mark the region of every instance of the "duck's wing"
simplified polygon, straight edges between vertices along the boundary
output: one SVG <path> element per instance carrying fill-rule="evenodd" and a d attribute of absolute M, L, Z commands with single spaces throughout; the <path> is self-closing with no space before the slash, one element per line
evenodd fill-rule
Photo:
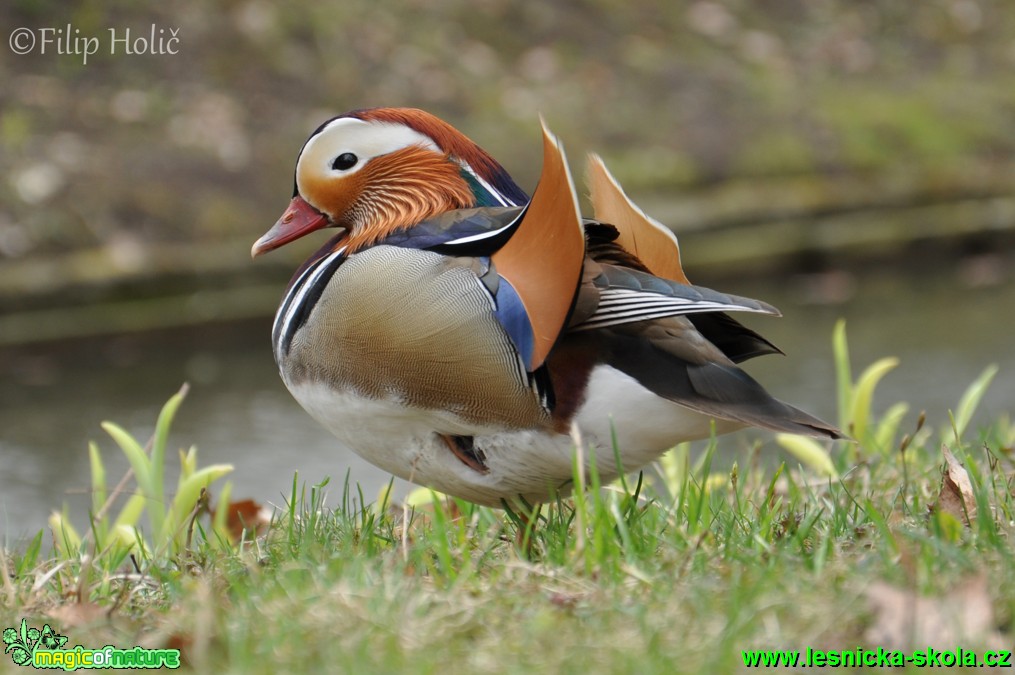
<path fill-rule="evenodd" d="M 778 310 L 762 301 L 718 292 L 707 288 L 675 282 L 627 267 L 600 263 L 587 258 L 583 280 L 578 294 L 569 327 L 570 331 L 585 331 L 673 316 L 730 311 L 752 312 L 779 316 Z"/>
<path fill-rule="evenodd" d="M 611 237 L 608 230 L 602 230 L 597 242 L 590 241 L 590 255 L 597 261 L 615 263 L 691 286 L 682 266 L 680 250 L 677 238 L 671 229 L 649 216 L 632 201 L 598 154 L 590 154 L 587 161 L 586 180 L 596 219 L 613 226 L 617 234 Z M 706 312 L 689 315 L 691 321 L 698 330 L 735 363 L 763 355 L 782 352 L 771 342 L 723 312 Z"/>
<path fill-rule="evenodd" d="M 673 231 L 649 216 L 630 200 L 619 183 L 608 170 L 598 154 L 590 154 L 587 161 L 586 179 L 596 220 L 613 225 L 618 232 L 617 244 L 640 260 L 651 274 L 685 284 L 691 285 L 682 268 L 678 241 Z"/>
<path fill-rule="evenodd" d="M 542 173 L 532 199 L 511 238 L 491 257 L 499 275 L 515 289 L 528 317 L 534 336 L 534 348 L 526 364 L 531 372 L 542 365 L 566 325 L 583 272 L 585 257 L 585 240 L 575 189 L 562 147 L 543 124 L 543 144 L 544 156 Z"/>
<path fill-rule="evenodd" d="M 525 207 L 487 207 L 452 211 L 388 236 L 380 244 L 430 250 L 450 256 L 477 258 L 477 276 L 491 295 L 492 308 L 518 350 L 528 371 L 533 373 L 542 365 L 566 325 L 582 275 L 585 258 L 585 239 L 574 186 L 560 143 L 543 125 L 544 164 L 540 180 L 530 202 Z"/>

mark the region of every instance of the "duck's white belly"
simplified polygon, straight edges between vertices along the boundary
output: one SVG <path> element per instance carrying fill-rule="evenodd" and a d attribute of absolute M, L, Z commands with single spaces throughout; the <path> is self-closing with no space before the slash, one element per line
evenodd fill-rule
<path fill-rule="evenodd" d="M 520 495 L 529 502 L 540 502 L 570 491 L 574 445 L 571 435 L 540 430 L 509 430 L 479 427 L 447 411 L 412 408 L 395 398 L 372 398 L 310 381 L 288 384 L 292 393 L 309 414 L 334 434 L 343 446 L 400 478 L 481 504 L 497 506 Z M 611 367 L 599 365 L 591 373 L 586 399 L 574 418 L 590 453 L 595 451 L 597 468 L 603 480 L 610 480 L 618 474 L 612 439 L 614 433 L 625 470 L 634 470 L 650 462 L 677 442 L 709 436 L 711 424 L 710 418 L 656 396 L 631 377 Z M 438 434 L 474 436 L 474 448 L 490 471 L 481 473 L 459 460 Z M 739 427 L 727 421 L 717 421 L 719 434 Z"/>

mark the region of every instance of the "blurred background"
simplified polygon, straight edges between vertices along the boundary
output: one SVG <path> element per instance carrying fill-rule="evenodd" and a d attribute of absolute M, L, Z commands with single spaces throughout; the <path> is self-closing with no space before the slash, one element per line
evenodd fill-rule
<path fill-rule="evenodd" d="M 855 371 L 886 354 L 902 358 L 877 394 L 878 409 L 903 399 L 912 407 L 905 429 L 924 408 L 932 425 L 943 427 L 963 390 L 990 362 L 1002 366 L 977 419 L 985 423 L 1015 409 L 1015 359 L 1011 349 L 1015 303 L 1015 4 L 1005 0 L 814 0 L 622 2 L 599 0 L 540 3 L 503 0 L 269 2 L 265 0 L 179 0 L 171 2 L 12 0 L 0 7 L 5 44 L 0 47 L 0 530 L 8 543 L 34 532 L 65 502 L 79 524 L 87 520 L 88 440 L 100 441 L 112 482 L 125 466 L 98 424 L 109 418 L 147 439 L 160 406 L 186 380 L 193 386 L 172 434 L 171 446 L 199 445 L 201 462 L 234 462 L 234 496 L 280 503 L 298 468 L 302 482 L 351 476 L 371 499 L 389 478 L 335 447 L 329 436 L 297 407 L 277 376 L 269 347 L 270 319 L 291 272 L 318 244 L 305 241 L 251 262 L 249 245 L 273 223 L 290 199 L 295 156 L 309 132 L 330 116 L 361 106 L 416 106 L 445 118 L 490 151 L 529 190 L 540 170 L 539 113 L 564 142 L 577 176 L 586 151 L 599 151 L 636 201 L 680 236 L 685 269 L 695 283 L 772 302 L 785 319 L 745 318 L 788 353 L 746 365 L 775 394 L 832 420 L 836 415 L 829 335 L 837 318 L 846 317 Z M 722 442 L 736 451 L 759 439 L 775 458 L 781 455 L 768 435 L 741 433 Z M 149 42 L 126 54 L 126 34 Z M 85 56 L 86 38 L 97 39 L 98 52 Z"/>

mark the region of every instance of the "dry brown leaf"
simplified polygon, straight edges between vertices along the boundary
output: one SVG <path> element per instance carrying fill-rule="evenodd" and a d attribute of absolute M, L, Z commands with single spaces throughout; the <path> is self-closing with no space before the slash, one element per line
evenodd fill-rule
<path fill-rule="evenodd" d="M 982 575 L 966 581 L 941 597 L 923 597 L 912 591 L 900 589 L 881 582 L 873 584 L 865 593 L 874 615 L 874 620 L 865 633 L 865 638 L 870 645 L 896 650 L 907 650 L 931 647 L 948 650 L 960 645 L 1003 646 L 1003 638 L 995 629 L 995 622 L 987 578 Z"/>
<path fill-rule="evenodd" d="M 226 506 L 226 526 L 232 541 L 239 541 L 245 531 L 256 536 L 262 534 L 266 531 L 271 519 L 271 511 L 253 500 L 247 499 L 231 502 Z"/>
<path fill-rule="evenodd" d="M 181 656 L 181 660 L 187 665 L 191 665 L 187 659 L 187 655 L 194 644 L 194 639 L 192 635 L 188 633 L 177 632 L 170 635 L 165 644 L 165 648 L 178 650 Z"/>
<path fill-rule="evenodd" d="M 942 511 L 951 515 L 968 526 L 976 514 L 976 502 L 971 482 L 967 471 L 958 461 L 950 450 L 947 445 L 942 445 L 942 453 L 945 459 L 946 465 L 943 473 L 940 494 L 931 509 L 936 512 Z"/>

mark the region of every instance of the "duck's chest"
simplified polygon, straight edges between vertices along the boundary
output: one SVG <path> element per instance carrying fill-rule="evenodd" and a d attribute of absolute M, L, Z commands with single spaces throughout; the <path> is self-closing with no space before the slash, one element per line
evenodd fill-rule
<path fill-rule="evenodd" d="M 347 413 L 361 415 L 376 401 L 390 411 L 404 409 L 407 415 L 417 419 L 422 411 L 436 411 L 439 415 L 484 428 L 533 428 L 549 424 L 549 415 L 529 383 L 522 361 L 493 314 L 492 298 L 477 276 L 475 259 L 450 257 L 431 252 L 390 246 L 378 246 L 344 259 L 333 254 L 307 270 L 293 286 L 279 310 L 274 329 L 275 355 L 284 381 L 297 398 L 306 385 L 322 386 L 348 399 L 363 399 L 363 406 L 352 406 Z M 331 414 L 341 416 L 348 414 L 338 409 Z"/>

